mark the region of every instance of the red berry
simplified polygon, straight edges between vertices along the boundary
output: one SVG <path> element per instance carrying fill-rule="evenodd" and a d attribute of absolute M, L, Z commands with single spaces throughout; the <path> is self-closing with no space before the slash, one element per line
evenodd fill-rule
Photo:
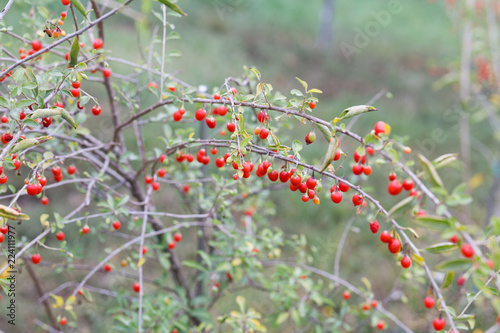
<path fill-rule="evenodd" d="M 435 301 L 433 297 L 431 296 L 427 296 L 424 300 L 424 304 L 426 308 L 430 309 L 434 307 Z"/>
<path fill-rule="evenodd" d="M 70 0 L 61 0 L 61 3 L 66 6 L 70 4 Z"/>
<path fill-rule="evenodd" d="M 233 123 L 228 123 L 227 126 L 228 131 L 231 133 L 233 133 L 235 130 L 235 124 Z"/>
<path fill-rule="evenodd" d="M 92 114 L 96 116 L 98 116 L 101 112 L 101 107 L 99 106 L 96 106 L 92 107 Z"/>
<path fill-rule="evenodd" d="M 103 40 L 100 38 L 98 38 L 94 40 L 93 44 L 93 48 L 97 50 L 98 49 L 102 48 L 103 44 Z"/>
<path fill-rule="evenodd" d="M 49 201 L 50 200 L 46 197 L 43 197 L 41 200 L 42 205 L 48 205 Z"/>
<path fill-rule="evenodd" d="M 104 78 L 108 78 L 110 77 L 112 72 L 111 69 L 107 68 L 103 70 L 103 76 Z"/>
<path fill-rule="evenodd" d="M 338 149 L 335 153 L 334 157 L 334 161 L 336 161 L 340 159 L 341 154 L 339 150 Z"/>
<path fill-rule="evenodd" d="M 175 87 L 171 86 L 173 87 L 168 87 L 168 88 L 171 92 L 175 92 L 176 91 L 176 87 Z"/>
<path fill-rule="evenodd" d="M 314 101 L 310 101 L 308 104 L 311 109 L 314 109 L 316 106 L 316 102 Z"/>
<path fill-rule="evenodd" d="M 31 259 L 33 263 L 33 264 L 37 264 L 40 263 L 41 259 L 41 255 L 39 254 L 33 254 L 31 258 Z"/>
<path fill-rule="evenodd" d="M 344 291 L 342 295 L 345 300 L 346 300 L 350 299 L 351 295 L 352 294 L 348 291 Z"/>
<path fill-rule="evenodd" d="M 301 182 L 302 182 L 302 178 L 298 175 L 296 176 L 291 176 L 290 179 L 291 184 L 297 187 L 300 186 Z"/>
<path fill-rule="evenodd" d="M 65 326 L 67 323 L 67 319 L 66 317 L 62 317 L 60 320 L 60 324 L 61 326 Z"/>
<path fill-rule="evenodd" d="M 76 171 L 76 167 L 72 165 L 68 166 L 67 170 L 68 174 L 73 175 Z"/>
<path fill-rule="evenodd" d="M 433 320 L 433 326 L 436 331 L 438 331 L 443 330 L 446 324 L 446 322 L 443 318 L 439 317 Z"/>
<path fill-rule="evenodd" d="M 401 183 L 397 180 L 394 180 L 389 183 L 388 187 L 387 191 L 388 189 L 389 194 L 394 195 L 394 196 L 399 194 L 402 190 L 403 187 Z"/>
<path fill-rule="evenodd" d="M 132 287 L 133 287 L 134 292 L 139 293 L 140 291 L 140 284 L 136 282 L 135 282 Z"/>
<path fill-rule="evenodd" d="M 216 93 L 217 94 L 214 94 L 213 98 L 216 100 L 220 100 L 221 98 L 220 94 Z"/>
<path fill-rule="evenodd" d="M 64 240 L 65 236 L 65 234 L 61 231 L 57 233 L 56 236 L 57 240 L 62 241 Z"/>
<path fill-rule="evenodd" d="M 157 182 L 153 182 L 152 185 L 152 187 L 154 191 L 158 191 L 160 187 L 160 184 Z"/>
<path fill-rule="evenodd" d="M 353 155 L 353 158 L 356 163 L 358 163 L 360 159 L 360 156 L 356 150 Z"/>
<path fill-rule="evenodd" d="M 376 234 L 378 232 L 379 228 L 379 224 L 377 220 L 374 220 L 370 222 L 370 229 L 373 234 Z"/>
<path fill-rule="evenodd" d="M 149 82 L 147 86 L 149 88 L 151 88 L 158 89 L 158 85 L 154 82 Z"/>
<path fill-rule="evenodd" d="M 220 106 L 218 109 L 218 114 L 221 116 L 225 116 L 227 113 L 227 107 L 223 105 L 224 106 Z"/>
<path fill-rule="evenodd" d="M 302 197 L 302 201 L 305 202 L 309 201 L 309 199 L 310 199 L 308 195 L 303 195 Z"/>
<path fill-rule="evenodd" d="M 467 258 L 470 258 L 474 257 L 474 251 L 471 245 L 467 244 L 463 244 L 461 248 L 462 255 Z"/>
<path fill-rule="evenodd" d="M 203 109 L 201 108 L 197 110 L 195 114 L 195 119 L 199 121 L 202 121 L 205 117 L 206 115 L 206 111 Z"/>
<path fill-rule="evenodd" d="M 391 173 L 390 175 L 389 173 L 389 180 L 392 181 L 396 179 L 396 174 L 395 173 Z"/>
<path fill-rule="evenodd" d="M 279 174 L 278 174 L 277 170 L 274 170 L 270 173 L 268 173 L 268 177 L 271 181 L 275 182 L 279 178 Z"/>
<path fill-rule="evenodd" d="M 260 123 L 265 123 L 269 117 L 264 111 L 260 111 L 257 118 Z"/>
<path fill-rule="evenodd" d="M 18 170 L 20 168 L 21 164 L 21 162 L 19 160 L 15 160 L 14 163 L 14 170 Z"/>
<path fill-rule="evenodd" d="M 183 187 L 183 192 L 188 193 L 190 189 L 190 188 L 189 184 L 184 184 Z"/>
<path fill-rule="evenodd" d="M 42 125 L 45 127 L 49 127 L 51 124 L 51 117 L 45 117 L 43 118 L 42 119 Z"/>
<path fill-rule="evenodd" d="M 72 87 L 76 89 L 80 88 L 81 84 L 79 81 L 75 81 L 73 82 L 72 83 Z"/>
<path fill-rule="evenodd" d="M 343 192 L 347 192 L 349 190 L 349 186 L 346 184 L 342 182 L 339 182 L 338 184 L 339 190 Z"/>
<path fill-rule="evenodd" d="M 377 308 L 378 306 L 378 301 L 374 300 L 371 302 L 371 307 L 373 308 Z"/>
<path fill-rule="evenodd" d="M 363 173 L 366 175 L 370 175 L 372 172 L 372 167 L 370 166 L 364 166 L 363 169 Z"/>
<path fill-rule="evenodd" d="M 212 129 L 216 127 L 216 121 L 214 117 L 210 117 L 206 118 L 206 123 L 208 127 Z"/>
<path fill-rule="evenodd" d="M 0 231 L 2 234 L 6 234 L 8 231 L 8 225 L 4 225 L 0 227 Z"/>
<path fill-rule="evenodd" d="M 3 123 L 7 123 L 8 121 L 8 117 L 4 116 L 3 115 L 0 119 L 1 122 Z"/>
<path fill-rule="evenodd" d="M 374 129 L 375 133 L 377 136 L 382 133 L 386 133 L 386 125 L 383 121 L 379 121 L 375 124 Z"/>
<path fill-rule="evenodd" d="M 37 194 L 37 188 L 36 184 L 29 184 L 27 187 L 27 193 L 31 196 L 33 196 Z"/>
<path fill-rule="evenodd" d="M 307 188 L 312 189 L 314 189 L 315 188 L 317 184 L 317 180 L 314 178 L 313 177 L 309 177 L 306 182 L 306 184 Z"/>
<path fill-rule="evenodd" d="M 35 41 L 37 40 L 33 41 L 31 45 L 33 50 L 36 51 L 37 51 L 41 50 L 42 46 L 42 43 L 39 41 Z"/>
<path fill-rule="evenodd" d="M 81 230 L 83 234 L 88 234 L 90 230 L 89 226 L 83 226 Z"/>
<path fill-rule="evenodd" d="M 413 180 L 407 179 L 409 180 L 404 180 L 402 184 L 403 188 L 407 191 L 413 190 L 412 189 L 414 185 L 414 184 Z"/>
<path fill-rule="evenodd" d="M 172 250 L 175 249 L 176 245 L 176 243 L 174 242 L 169 242 L 168 244 L 168 248 Z"/>
<path fill-rule="evenodd" d="M 404 256 L 401 261 L 401 266 L 404 268 L 409 268 L 411 265 L 411 260 L 408 256 Z"/>
<path fill-rule="evenodd" d="M 260 133 L 260 135 L 259 135 L 262 140 L 268 139 L 267 138 L 269 134 L 269 130 L 267 128 L 263 128 Z"/>
<path fill-rule="evenodd" d="M 399 252 L 401 248 L 401 244 L 399 240 L 397 239 L 392 239 L 388 244 L 389 251 L 392 253 L 397 253 Z"/>
<path fill-rule="evenodd" d="M 157 172 L 158 177 L 164 177 L 166 173 L 165 169 L 159 169 Z"/>
<path fill-rule="evenodd" d="M 352 166 L 352 170 L 353 174 L 358 175 L 360 175 L 363 171 L 363 166 L 359 164 L 355 164 Z"/>
<path fill-rule="evenodd" d="M 458 243 L 459 238 L 458 235 L 453 235 L 449 240 L 451 241 L 449 242 L 456 243 L 454 244 Z"/>
<path fill-rule="evenodd" d="M 384 243 L 388 243 L 393 239 L 391 235 L 388 231 L 383 231 L 380 236 L 380 240 Z"/>
<path fill-rule="evenodd" d="M 462 286 L 465 282 L 465 278 L 462 276 L 457 279 L 457 284 L 458 286 Z"/>
<path fill-rule="evenodd" d="M 147 253 L 147 249 L 144 245 L 142 248 L 142 255 L 145 255 Z"/>
<path fill-rule="evenodd" d="M 42 186 L 45 186 L 47 181 L 46 177 L 40 177 L 39 176 L 38 181 Z"/>
<path fill-rule="evenodd" d="M 279 177 L 280 181 L 284 183 L 288 182 L 289 178 L 289 173 L 283 170 L 282 170 L 279 175 Z"/>
<path fill-rule="evenodd" d="M 338 204 L 339 203 L 342 201 L 342 193 L 338 191 L 335 191 L 331 193 L 331 199 L 333 202 Z"/>
<path fill-rule="evenodd" d="M 362 308 L 364 311 L 369 311 L 370 309 L 370 305 L 368 304 L 364 304 L 363 303 Z"/>
<path fill-rule="evenodd" d="M 384 330 L 385 326 L 385 322 L 383 321 L 379 321 L 376 326 L 378 330 Z"/>
<path fill-rule="evenodd" d="M 103 266 L 104 271 L 107 272 L 111 271 L 112 269 L 110 265 L 106 264 Z"/>
<path fill-rule="evenodd" d="M 375 150 L 373 149 L 375 148 L 370 147 L 366 147 L 366 153 L 369 155 L 373 155 Z"/>
<path fill-rule="evenodd" d="M 26 116 L 27 115 L 23 112 L 20 112 L 19 114 L 19 118 L 20 120 L 24 120 Z"/>
<path fill-rule="evenodd" d="M 178 233 L 175 233 L 173 236 L 174 241 L 176 242 L 180 242 L 182 239 L 182 234 Z"/>
<path fill-rule="evenodd" d="M 356 194 L 352 197 L 352 201 L 355 206 L 357 206 L 361 205 L 363 201 L 363 197 L 357 194 Z"/>
<path fill-rule="evenodd" d="M 145 183 L 147 184 L 151 184 L 153 181 L 153 177 L 150 176 L 146 176 L 145 179 Z"/>
<path fill-rule="evenodd" d="M 112 225 L 115 230 L 116 230 L 120 229 L 121 225 L 121 222 L 117 220 L 118 221 L 114 221 Z"/>

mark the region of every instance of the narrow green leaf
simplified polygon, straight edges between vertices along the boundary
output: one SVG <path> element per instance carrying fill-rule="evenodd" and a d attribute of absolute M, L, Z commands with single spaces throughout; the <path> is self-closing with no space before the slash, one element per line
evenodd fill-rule
<path fill-rule="evenodd" d="M 452 252 L 458 248 L 458 245 L 450 242 L 446 242 L 444 243 L 439 243 L 423 249 L 423 251 L 436 254 L 439 253 L 447 253 Z"/>
<path fill-rule="evenodd" d="M 447 272 L 443 280 L 442 287 L 440 288 L 444 289 L 450 286 L 453 280 L 454 276 L 454 271 L 451 271 Z"/>
<path fill-rule="evenodd" d="M 78 62 L 78 56 L 80 48 L 80 46 L 79 41 L 77 37 L 75 37 L 72 43 L 69 56 L 69 68 L 73 68 Z"/>
<path fill-rule="evenodd" d="M 375 111 L 379 110 L 375 108 L 376 107 L 365 105 L 356 105 L 358 106 L 353 106 L 346 109 L 337 117 L 333 120 L 334 123 L 338 122 L 342 120 L 350 118 L 354 116 L 362 114 L 368 112 Z"/>
<path fill-rule="evenodd" d="M 168 0 L 156 0 L 170 8 L 172 10 L 182 15 L 187 15 L 187 14 L 183 12 L 180 8 L 180 7 Z"/>
<path fill-rule="evenodd" d="M 428 177 L 432 185 L 438 187 L 444 187 L 444 185 L 440 177 L 432 163 L 425 157 L 423 155 L 419 154 L 418 153 L 418 157 L 424 169 L 424 171 Z"/>
<path fill-rule="evenodd" d="M 79 0 L 71 0 L 71 4 L 86 18 L 87 18 L 87 14 L 84 7 Z"/>
<path fill-rule="evenodd" d="M 408 197 L 395 204 L 388 212 L 390 217 L 397 215 L 401 212 L 402 212 L 408 208 L 413 204 L 415 197 L 413 196 L 409 197 Z"/>
<path fill-rule="evenodd" d="M 202 266 L 202 265 L 195 261 L 191 260 L 185 260 L 187 261 L 183 261 L 182 264 L 184 266 L 195 269 L 202 271 L 206 271 L 206 268 Z"/>
<path fill-rule="evenodd" d="M 48 117 L 56 116 L 61 115 L 61 112 L 57 109 L 38 109 L 30 115 L 29 116 L 30 119 L 34 119 Z"/>
<path fill-rule="evenodd" d="M 424 216 L 416 216 L 414 220 L 415 222 L 424 227 L 433 230 L 445 230 L 451 227 L 451 221 L 447 218 L 439 216 L 426 215 Z"/>
<path fill-rule="evenodd" d="M 472 262 L 471 260 L 463 259 L 452 259 L 443 262 L 439 264 L 435 267 L 436 270 L 441 271 L 447 272 L 452 271 L 464 271 L 471 267 Z"/>
<path fill-rule="evenodd" d="M 12 154 L 21 151 L 25 150 L 34 146 L 39 145 L 52 139 L 54 138 L 50 136 L 41 136 L 43 137 L 25 139 L 15 144 L 12 148 L 10 152 Z"/>

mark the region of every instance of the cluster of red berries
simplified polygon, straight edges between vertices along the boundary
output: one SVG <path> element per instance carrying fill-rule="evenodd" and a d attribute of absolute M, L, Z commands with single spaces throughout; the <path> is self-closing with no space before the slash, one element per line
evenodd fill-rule
<path fill-rule="evenodd" d="M 377 300 L 373 300 L 369 303 L 371 304 L 365 303 L 362 306 L 363 311 L 369 311 L 370 309 L 371 308 L 376 309 L 378 306 L 378 302 Z M 377 321 L 376 328 L 379 330 L 384 330 L 385 328 L 385 322 L 383 321 L 379 321 L 378 323 Z M 343 299 L 347 301 L 348 300 L 351 298 L 351 292 L 347 291 L 344 291 L 342 295 Z"/>
<path fill-rule="evenodd" d="M 5 74 L 6 75 L 0 78 L 0 82 L 3 82 L 6 78 L 11 76 L 13 72 L 12 73 L 12 69 L 11 71 Z"/>
<path fill-rule="evenodd" d="M 414 190 L 413 191 L 414 184 L 413 180 L 409 179 L 407 179 L 402 182 L 396 179 L 396 174 L 392 173 L 389 176 L 389 181 L 390 181 L 387 189 L 388 193 L 394 196 L 400 194 L 403 189 L 407 191 L 409 191 L 409 196 L 417 196 L 418 192 Z"/>
<path fill-rule="evenodd" d="M 361 157 L 357 151 L 354 152 L 353 156 L 355 163 L 352 168 L 352 170 L 353 174 L 358 175 L 362 174 L 363 173 L 366 175 L 370 175 L 372 172 L 372 167 L 369 165 L 364 165 L 366 162 L 366 155 L 373 155 L 374 151 L 374 149 L 370 147 L 366 147 L 366 154 L 365 154 Z"/>
<path fill-rule="evenodd" d="M 27 57 L 25 56 L 29 56 L 42 49 L 42 44 L 40 41 L 34 40 L 31 44 L 31 49 L 30 49 L 26 52 L 25 48 L 19 48 L 18 52 L 19 52 L 20 59 L 23 59 Z"/>

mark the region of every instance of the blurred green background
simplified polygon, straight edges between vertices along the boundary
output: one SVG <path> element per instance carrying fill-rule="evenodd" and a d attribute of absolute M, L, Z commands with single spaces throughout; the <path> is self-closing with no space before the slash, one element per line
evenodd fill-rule
<path fill-rule="evenodd" d="M 355 46 L 357 35 L 376 21 L 374 14 L 389 10 L 390 1 L 359 0 L 355 1 L 335 1 L 335 8 L 330 27 L 329 43 L 321 48 L 318 42 L 324 1 L 272 0 L 218 0 L 214 1 L 180 0 L 179 4 L 188 15 L 183 18 L 170 17 L 182 39 L 168 42 L 168 50 L 177 49 L 184 55 L 166 63 L 166 71 L 189 83 L 219 87 L 227 76 L 240 76 L 244 65 L 257 68 L 262 73 L 264 82 L 271 83 L 275 89 L 289 96 L 289 90 L 301 87 L 294 77 L 299 77 L 323 92 L 314 113 L 324 119 L 331 120 L 348 106 L 365 103 L 383 89 L 391 93 L 393 98 L 382 97 L 374 104 L 380 111 L 365 115 L 356 122 L 352 130 L 361 134 L 369 132 L 376 121 L 383 120 L 391 125 L 393 135 L 407 138 L 405 142 L 413 151 L 434 158 L 446 153 L 459 151 L 457 118 L 448 115 L 458 104 L 458 92 L 451 88 L 435 91 L 432 84 L 460 61 L 460 23 L 454 20 L 443 4 L 411 1 L 396 1 L 402 9 L 396 14 L 391 14 L 385 27 L 378 24 L 379 29 L 356 54 L 347 58 L 341 49 L 346 45 Z M 318 250 L 318 267 L 332 272 L 336 247 L 347 222 L 354 210 L 351 205 L 333 206 L 322 194 L 320 199 L 326 202 L 320 206 L 300 205 L 300 196 L 282 190 L 275 195 L 278 214 L 269 222 L 291 233 L 304 233 Z M 396 275 L 399 270 L 387 254 L 374 251 L 379 242 L 367 232 L 366 220 L 358 219 L 353 225 L 364 232 L 352 233 L 347 240 L 346 252 L 341 265 L 355 285 L 368 270 L 377 298 L 388 294 L 394 283 L 387 276 Z M 105 23 L 107 49 L 111 50 L 110 56 L 136 61 L 141 60 L 135 27 L 130 18 L 120 15 L 116 15 Z M 371 177 L 370 185 L 385 197 L 384 205 L 388 207 L 398 199 L 388 199 L 385 191 L 390 165 L 375 170 Z M 485 216 L 483 203 L 490 189 L 486 186 L 476 188 L 472 193 L 477 203 L 472 209 L 472 217 L 482 224 Z M 473 174 L 483 174 L 487 183 L 491 165 L 473 148 Z M 303 155 L 312 160 L 320 160 L 326 148 L 325 140 L 319 139 L 317 143 L 304 148 Z M 428 321 L 428 315 L 420 307 L 407 314 L 406 323 L 418 326 L 418 320 Z M 472 126 L 473 137 L 489 146 L 490 132 L 480 130 L 484 123 L 480 122 Z M 149 34 L 141 36 L 141 45 L 148 47 L 155 27 L 162 24 L 150 13 Z M 460 168 L 442 175 L 450 190 L 460 182 Z M 104 318 L 87 317 L 95 332 L 106 326 Z M 15 5 L 7 17 L 8 24 L 14 24 L 20 9 Z M 59 1 L 39 1 L 56 12 L 62 10 Z M 352 151 L 357 147 L 347 140 L 340 145 L 346 151 Z M 86 245 L 86 255 L 99 255 L 98 248 Z M 140 15 L 141 1 L 134 1 L 132 15 Z M 434 130 L 442 130 L 441 140 L 428 140 Z M 127 67 L 112 63 L 114 72 L 125 71 Z M 308 127 L 300 130 L 300 139 L 309 131 Z M 99 298 L 102 309 L 106 307 L 105 298 Z M 28 297 L 32 290 L 27 285 L 25 291 Z M 406 307 L 397 310 L 404 317 Z M 159 6 L 155 5 L 152 10 L 160 12 Z M 42 310 L 33 306 L 34 313 Z M 47 281 L 54 287 L 58 284 Z"/>

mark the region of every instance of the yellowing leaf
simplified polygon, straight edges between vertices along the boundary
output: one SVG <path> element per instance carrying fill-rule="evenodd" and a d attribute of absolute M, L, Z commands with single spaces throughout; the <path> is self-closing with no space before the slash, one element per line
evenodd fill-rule
<path fill-rule="evenodd" d="M 234 258 L 231 263 L 233 267 L 234 266 L 238 266 L 242 264 L 242 262 L 241 258 Z"/>
<path fill-rule="evenodd" d="M 482 173 L 478 173 L 471 177 L 471 178 L 469 181 L 469 186 L 471 190 L 473 190 L 479 187 L 484 181 L 484 176 Z"/>
<path fill-rule="evenodd" d="M 145 258 L 143 257 L 141 258 L 140 258 L 139 262 L 138 260 L 137 268 L 141 267 L 145 262 Z"/>

